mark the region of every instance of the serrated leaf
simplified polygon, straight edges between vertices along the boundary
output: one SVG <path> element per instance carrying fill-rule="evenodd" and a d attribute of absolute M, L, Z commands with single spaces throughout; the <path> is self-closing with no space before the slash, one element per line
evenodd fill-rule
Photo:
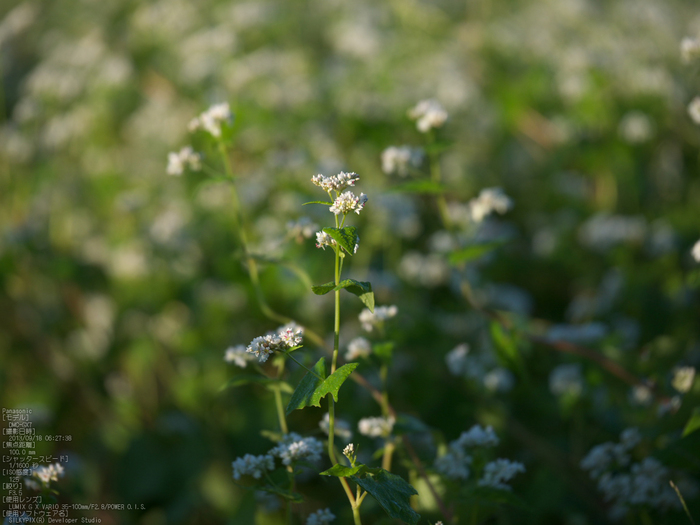
<path fill-rule="evenodd" d="M 338 290 L 344 288 L 349 292 L 357 296 L 366 307 L 372 312 L 374 312 L 375 300 L 371 284 L 370 282 L 362 282 L 351 279 L 345 279 L 339 283 L 333 290 Z"/>
<path fill-rule="evenodd" d="M 417 494 L 416 490 L 402 478 L 383 469 L 381 469 L 376 475 L 363 477 L 353 476 L 351 479 L 376 499 L 385 511 L 393 518 L 399 519 L 411 525 L 416 525 L 421 516 L 413 510 L 410 505 L 410 497 Z"/>
<path fill-rule="evenodd" d="M 357 227 L 352 226 L 341 228 L 335 228 L 329 227 L 323 228 L 323 231 L 329 235 L 347 252 L 353 256 L 356 244 L 359 242 L 359 237 L 357 234 Z"/>
<path fill-rule="evenodd" d="M 331 206 L 334 204 L 332 202 L 320 201 L 311 201 L 303 204 L 303 206 L 310 204 L 319 204 Z"/>
<path fill-rule="evenodd" d="M 475 260 L 492 251 L 504 243 L 501 241 L 494 241 L 492 242 L 472 244 L 453 252 L 449 256 L 449 262 L 453 265 L 457 265 Z"/>
<path fill-rule="evenodd" d="M 695 407 L 692 412 L 692 414 L 685 426 L 681 437 L 685 437 L 699 429 L 700 429 L 700 407 Z"/>
<path fill-rule="evenodd" d="M 355 475 L 361 472 L 366 466 L 361 464 L 354 467 L 350 467 L 338 464 L 337 464 L 329 469 L 320 473 L 320 475 L 342 477 L 350 477 Z"/>
<path fill-rule="evenodd" d="M 398 185 L 391 188 L 390 192 L 401 193 L 428 194 L 436 195 L 445 193 L 447 191 L 444 185 L 430 180 L 417 180 Z"/>
<path fill-rule="evenodd" d="M 332 291 L 343 289 L 359 297 L 362 303 L 372 312 L 374 312 L 375 301 L 374 294 L 372 290 L 371 283 L 357 281 L 353 279 L 345 279 L 336 286 L 334 282 L 331 282 L 316 286 L 312 286 L 312 291 L 317 295 L 324 295 Z"/>
<path fill-rule="evenodd" d="M 303 408 L 307 406 L 315 406 L 320 407 L 320 402 L 322 398 L 329 394 L 331 394 L 336 402 L 338 401 L 338 390 L 352 372 L 358 365 L 358 363 L 350 363 L 342 366 L 329 376 L 325 378 L 325 358 L 321 357 L 312 370 L 317 374 L 315 375 L 309 372 L 304 376 L 292 395 L 285 413 L 289 414 L 294 410 Z"/>

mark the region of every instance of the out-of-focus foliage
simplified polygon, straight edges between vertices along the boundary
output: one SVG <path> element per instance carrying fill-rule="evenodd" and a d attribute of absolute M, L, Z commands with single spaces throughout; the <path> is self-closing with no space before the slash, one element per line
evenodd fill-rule
<path fill-rule="evenodd" d="M 509 500 L 494 508 L 490 523 L 595 524 L 607 521 L 611 506 L 579 464 L 593 446 L 617 439 L 623 429 L 638 426 L 644 439 L 634 461 L 650 456 L 692 480 L 700 471 L 700 432 L 682 434 L 700 398 L 700 381 L 684 392 L 673 381 L 676 367 L 700 366 L 700 268 L 689 252 L 700 236 L 700 130 L 687 114 L 687 105 L 700 91 L 699 62 L 682 63 L 679 48 L 683 36 L 700 36 L 700 5 L 678 0 L 436 0 L 342 1 L 336 0 L 158 0 L 40 0 L 0 5 L 0 397 L 3 407 L 33 407 L 35 424 L 45 433 L 72 435 L 72 442 L 46 446 L 46 451 L 70 455 L 58 501 L 144 503 L 145 510 L 94 514 L 114 523 L 284 523 L 283 516 L 232 483 L 230 461 L 246 453 L 261 454 L 272 445 L 260 432 L 278 427 L 272 394 L 260 385 L 221 389 L 241 371 L 223 361 L 224 350 L 277 327 L 260 312 L 235 233 L 230 184 L 207 174 L 222 168 L 216 151 L 202 142 L 204 172 L 166 176 L 167 154 L 192 141 L 186 124 L 212 103 L 228 101 L 235 113 L 231 157 L 252 250 L 260 262 L 262 289 L 273 309 L 324 335 L 333 331 L 332 298 L 313 295 L 310 286 L 331 280 L 330 257 L 290 224 L 304 217 L 325 225 L 324 206 L 301 206 L 319 196 L 308 180 L 317 173 L 357 172 L 370 201 L 356 222 L 362 248 L 346 262 L 350 277 L 372 283 L 378 304 L 397 304 L 400 315 L 386 327 L 395 342 L 389 387 L 394 408 L 424 421 L 410 428 L 420 459 L 430 468 L 437 452 L 477 422 L 494 427 L 502 438 L 500 453 L 528 467 L 511 483 L 526 510 Z M 443 226 L 427 172 L 430 159 L 440 164 L 450 215 L 457 226 L 483 188 L 501 187 L 513 202 L 512 210 L 466 226 L 476 246 L 457 246 Z M 328 505 L 344 524 L 351 519 L 337 484 L 315 476 L 306 480 L 302 515 Z M 405 113 L 421 99 L 436 98 L 450 114 L 432 146 Z M 338 406 L 340 416 L 353 423 L 380 410 L 366 390 L 348 380 Z M 406 177 L 382 172 L 381 151 L 401 144 L 428 150 Z M 634 385 L 585 356 L 560 351 L 569 341 L 594 350 L 653 387 Z M 341 348 L 360 333 L 360 302 L 346 293 Z M 288 423 L 299 432 L 317 435 L 324 408 L 293 412 Z M 629 523 L 685 523 L 683 511 L 631 511 Z M 432 523 L 443 518 L 423 480 L 415 478 L 417 509 Z M 393 523 L 367 501 L 368 523 Z M 377 385 L 377 371 L 364 361 L 356 370 Z M 690 513 L 700 520 L 699 498 L 687 496 Z M 311 347 L 304 358 L 310 367 L 323 353 Z M 469 511 L 474 502 L 455 499 L 454 506 Z M 398 469 L 410 470 L 408 457 L 397 457 Z M 483 312 L 501 312 L 505 326 Z M 437 484 L 444 498 L 454 489 Z"/>

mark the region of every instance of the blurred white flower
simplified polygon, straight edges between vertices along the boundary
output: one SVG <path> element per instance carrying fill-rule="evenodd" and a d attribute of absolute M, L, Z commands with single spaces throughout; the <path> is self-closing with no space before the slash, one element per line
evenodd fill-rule
<path fill-rule="evenodd" d="M 695 97 L 688 106 L 688 113 L 691 118 L 696 124 L 700 124 L 700 97 Z"/>
<path fill-rule="evenodd" d="M 410 167 L 419 167 L 423 158 L 423 151 L 419 149 L 406 146 L 390 146 L 383 151 L 381 155 L 382 171 L 387 174 L 396 174 L 402 177 L 408 175 Z"/>
<path fill-rule="evenodd" d="M 347 441 L 351 440 L 353 435 L 350 424 L 346 421 L 337 417 L 336 416 L 334 423 L 334 434 L 339 437 Z M 330 431 L 330 418 L 327 412 L 319 423 L 320 428 L 327 436 Z"/>
<path fill-rule="evenodd" d="M 389 306 L 383 306 L 375 307 L 374 314 L 367 308 L 363 309 L 359 315 L 359 320 L 364 330 L 370 333 L 376 327 L 380 325 L 385 321 L 396 316 L 398 312 L 397 306 L 393 305 Z"/>
<path fill-rule="evenodd" d="M 232 462 L 233 472 L 233 479 L 238 480 L 243 476 L 250 475 L 256 479 L 260 479 L 266 471 L 274 470 L 274 460 L 273 456 L 269 454 L 256 456 L 247 453 L 245 456 L 238 458 Z"/>
<path fill-rule="evenodd" d="M 366 338 L 362 337 L 357 337 L 349 342 L 347 351 L 344 356 L 346 361 L 352 361 L 356 360 L 361 357 L 366 357 L 372 352 L 372 348 L 370 342 Z"/>
<path fill-rule="evenodd" d="M 507 196 L 501 188 L 487 188 L 482 190 L 477 198 L 470 200 L 469 205 L 471 220 L 476 223 L 482 222 L 485 217 L 495 211 L 500 214 L 504 214 L 513 207 L 513 201 Z"/>
<path fill-rule="evenodd" d="M 59 463 L 55 463 L 47 466 L 38 466 L 32 471 L 32 475 L 40 480 L 44 485 L 48 486 L 51 481 L 58 481 L 58 477 L 63 477 L 64 473 L 64 467 Z"/>
<path fill-rule="evenodd" d="M 288 466 L 295 462 L 300 460 L 311 461 L 319 460 L 324 449 L 322 442 L 317 439 L 312 437 L 304 438 L 298 434 L 293 432 L 284 436 L 280 444 L 270 450 L 268 453 L 281 459 L 283 464 Z"/>
<path fill-rule="evenodd" d="M 319 226 L 308 217 L 302 217 L 295 221 L 291 221 L 287 223 L 287 236 L 294 239 L 299 243 L 303 242 L 304 239 L 308 239 L 312 237 Z"/>
<path fill-rule="evenodd" d="M 681 406 L 682 401 L 680 396 L 673 396 L 673 397 L 662 400 L 659 404 L 657 408 L 657 416 L 662 417 L 668 414 L 676 413 Z"/>
<path fill-rule="evenodd" d="M 434 128 L 442 127 L 448 116 L 447 113 L 440 103 L 433 99 L 428 99 L 419 102 L 415 107 L 408 111 L 408 115 L 411 119 L 416 120 L 417 129 L 422 132 L 425 133 Z"/>
<path fill-rule="evenodd" d="M 677 367 L 673 369 L 672 387 L 679 392 L 684 394 L 690 391 L 693 384 L 696 372 L 695 368 L 691 366 L 686 366 L 682 367 Z"/>
<path fill-rule="evenodd" d="M 618 127 L 618 133 L 625 141 L 631 144 L 637 144 L 645 142 L 652 138 L 654 132 L 654 128 L 651 119 L 645 114 L 640 111 L 631 111 L 623 116 Z"/>
<path fill-rule="evenodd" d="M 695 59 L 700 57 L 700 42 L 697 38 L 685 37 L 681 42 L 680 46 L 681 56 L 684 62 L 688 63 Z"/>
<path fill-rule="evenodd" d="M 335 516 L 331 513 L 330 509 L 326 508 L 326 509 L 319 510 L 314 513 L 310 514 L 306 521 L 306 525 L 327 525 L 335 520 Z"/>
<path fill-rule="evenodd" d="M 492 392 L 509 392 L 513 387 L 515 382 L 515 378 L 510 370 L 501 367 L 497 367 L 487 372 L 483 379 L 484 388 Z"/>
<path fill-rule="evenodd" d="M 220 138 L 222 134 L 222 123 L 231 123 L 233 117 L 228 102 L 213 105 L 204 112 L 190 121 L 188 128 L 190 132 L 202 130 L 210 134 L 216 138 Z"/>
<path fill-rule="evenodd" d="M 491 426 L 484 428 L 477 424 L 471 427 L 468 431 L 462 433 L 456 442 L 460 446 L 465 448 L 478 447 L 494 447 L 498 445 L 499 439 L 496 435 Z"/>
<path fill-rule="evenodd" d="M 470 466 L 473 460 L 471 456 L 467 454 L 463 447 L 459 446 L 456 442 L 451 442 L 448 448 L 448 452 L 435 460 L 434 465 L 435 470 L 442 475 L 450 479 L 459 479 L 464 480 L 468 479 L 470 472 Z"/>
<path fill-rule="evenodd" d="M 228 363 L 232 363 L 241 368 L 246 368 L 248 362 L 254 360 L 255 356 L 247 352 L 245 345 L 238 345 L 236 346 L 230 347 L 226 350 L 224 360 Z"/>
<path fill-rule="evenodd" d="M 524 465 L 518 462 L 514 462 L 507 459 L 497 459 L 485 465 L 482 477 L 477 484 L 480 486 L 485 486 L 509 491 L 512 490 L 510 486 L 505 483 L 510 480 L 518 473 L 524 473 L 525 469 Z"/>
<path fill-rule="evenodd" d="M 694 245 L 692 249 L 691 250 L 691 254 L 694 259 L 696 262 L 700 262 L 700 240 L 698 240 Z"/>
<path fill-rule="evenodd" d="M 178 152 L 169 152 L 168 157 L 167 174 L 177 176 L 182 175 L 185 169 L 188 168 L 192 171 L 197 171 L 201 170 L 201 155 L 195 152 L 191 146 L 186 146 Z"/>
<path fill-rule="evenodd" d="M 565 395 L 578 397 L 582 393 L 584 385 L 581 373 L 581 366 L 576 363 L 572 364 L 562 364 L 553 369 L 549 377 L 549 384 L 550 390 L 554 395 L 559 396 Z"/>
<path fill-rule="evenodd" d="M 467 370 L 467 358 L 470 348 L 467 343 L 462 343 L 449 352 L 445 357 L 446 364 L 450 373 L 455 376 L 464 376 Z"/>
<path fill-rule="evenodd" d="M 381 417 L 370 417 L 361 419 L 358 423 L 359 432 L 363 435 L 370 437 L 388 437 L 392 432 L 395 421 L 395 419 L 391 417 L 387 418 Z"/>

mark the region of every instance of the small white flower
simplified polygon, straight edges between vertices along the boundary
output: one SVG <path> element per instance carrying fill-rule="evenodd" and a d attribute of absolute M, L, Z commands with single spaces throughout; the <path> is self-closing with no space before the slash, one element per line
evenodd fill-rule
<path fill-rule="evenodd" d="M 359 176 L 353 172 L 347 173 L 341 172 L 337 175 L 327 177 L 321 174 L 317 175 L 311 178 L 312 183 L 320 187 L 325 191 L 330 193 L 331 191 L 340 192 L 350 186 L 354 186 L 359 179 Z"/>
<path fill-rule="evenodd" d="M 303 328 L 293 322 L 288 323 L 288 324 L 278 328 L 277 332 L 282 342 L 289 348 L 295 347 L 301 345 L 303 338 Z"/>
<path fill-rule="evenodd" d="M 317 511 L 309 515 L 306 522 L 306 525 L 327 525 L 334 521 L 335 517 L 328 508 Z"/>
<path fill-rule="evenodd" d="M 362 192 L 358 198 L 352 191 L 346 191 L 339 195 L 335 200 L 333 205 L 328 209 L 333 213 L 337 215 L 341 214 L 345 215 L 353 211 L 358 214 L 364 207 L 368 199 L 367 195 Z"/>
<path fill-rule="evenodd" d="M 696 372 L 695 368 L 691 366 L 687 366 L 683 367 L 675 367 L 673 371 L 672 387 L 682 394 L 689 392 L 693 384 Z"/>
<path fill-rule="evenodd" d="M 344 440 L 349 441 L 353 435 L 350 424 L 346 421 L 336 417 L 334 423 L 334 434 Z M 329 415 L 327 412 L 319 423 L 319 426 L 324 433 L 328 436 L 330 429 L 330 420 Z"/>
<path fill-rule="evenodd" d="M 700 240 L 698 240 L 694 245 L 691 251 L 691 253 L 693 257 L 696 262 L 700 262 Z"/>
<path fill-rule="evenodd" d="M 504 214 L 513 207 L 513 201 L 504 193 L 502 188 L 484 188 L 480 193 L 478 197 L 471 200 L 468 204 L 472 222 L 481 223 L 485 217 L 495 211 L 500 214 Z"/>
<path fill-rule="evenodd" d="M 396 420 L 392 417 L 387 418 L 381 417 L 370 417 L 361 419 L 358 423 L 359 432 L 363 435 L 370 437 L 388 437 L 392 431 Z"/>
<path fill-rule="evenodd" d="M 337 242 L 327 233 L 323 231 L 318 231 L 316 234 L 316 247 L 319 248 L 325 249 L 326 246 L 333 247 L 337 246 Z"/>
<path fill-rule="evenodd" d="M 467 343 L 462 343 L 449 352 L 445 357 L 446 364 L 450 373 L 455 376 L 462 376 L 466 374 L 468 362 L 468 356 L 470 348 Z"/>
<path fill-rule="evenodd" d="M 514 462 L 507 459 L 497 459 L 485 465 L 482 477 L 477 484 L 480 486 L 486 486 L 509 491 L 513 489 L 504 482 L 510 481 L 516 474 L 525 472 L 525 468 L 523 464 L 518 462 Z"/>
<path fill-rule="evenodd" d="M 347 457 L 351 462 L 355 456 L 354 444 L 350 443 L 343 450 L 343 455 Z"/>
<path fill-rule="evenodd" d="M 311 238 L 318 227 L 309 217 L 301 217 L 298 221 L 291 221 L 287 223 L 287 234 L 288 238 L 293 238 L 300 243 L 305 239 Z"/>
<path fill-rule="evenodd" d="M 238 346 L 229 347 L 226 351 L 224 359 L 227 363 L 232 363 L 241 368 L 246 368 L 248 362 L 255 358 L 252 354 L 248 353 L 244 345 L 236 345 Z"/>
<path fill-rule="evenodd" d="M 255 355 L 261 363 L 266 362 L 270 355 L 286 346 L 279 336 L 275 334 L 268 334 L 254 338 L 248 346 L 246 351 Z"/>
<path fill-rule="evenodd" d="M 700 42 L 697 38 L 685 37 L 681 42 L 680 48 L 681 52 L 681 56 L 684 62 L 688 63 L 695 59 L 700 57 Z"/>
<path fill-rule="evenodd" d="M 435 100 L 430 99 L 421 101 L 407 113 L 411 119 L 416 120 L 417 129 L 425 134 L 432 129 L 441 127 L 447 119 L 448 115 L 444 108 Z"/>
<path fill-rule="evenodd" d="M 274 460 L 273 456 L 269 454 L 256 456 L 247 453 L 245 456 L 238 458 L 232 462 L 233 472 L 233 479 L 238 480 L 243 476 L 249 475 L 256 479 L 260 479 L 266 471 L 274 470 Z"/>
<path fill-rule="evenodd" d="M 473 426 L 467 431 L 462 433 L 456 442 L 461 448 L 482 447 L 494 447 L 498 445 L 499 439 L 496 435 L 491 426 L 484 428 L 477 424 Z"/>
<path fill-rule="evenodd" d="M 63 477 L 64 473 L 64 467 L 59 463 L 55 463 L 47 466 L 38 466 L 33 470 L 32 475 L 37 478 L 45 485 L 49 485 L 51 481 L 58 481 L 58 477 Z"/>
<path fill-rule="evenodd" d="M 303 438 L 298 434 L 293 432 L 284 436 L 281 442 L 275 447 L 271 449 L 268 453 L 281 459 L 283 464 L 288 466 L 295 462 L 300 460 L 313 461 L 319 460 L 324 448 L 322 442 L 313 437 Z"/>
<path fill-rule="evenodd" d="M 384 306 L 376 307 L 373 314 L 368 308 L 363 309 L 359 315 L 359 320 L 364 330 L 370 332 L 377 326 L 381 325 L 385 321 L 396 316 L 398 312 L 398 308 L 394 305 L 389 306 Z"/>
<path fill-rule="evenodd" d="M 688 113 L 691 118 L 696 124 L 700 124 L 700 97 L 695 97 L 688 106 Z"/>
<path fill-rule="evenodd" d="M 549 387 L 551 392 L 557 396 L 564 396 L 564 395 L 576 397 L 580 396 L 584 388 L 584 384 L 581 372 L 581 366 L 576 363 L 572 364 L 562 364 L 553 369 L 549 377 Z"/>
<path fill-rule="evenodd" d="M 199 171 L 201 168 L 201 155 L 195 152 L 191 146 L 186 146 L 178 152 L 170 152 L 168 155 L 168 159 L 167 174 L 172 175 L 179 176 L 183 174 L 186 168 L 188 168 L 192 171 Z"/>
<path fill-rule="evenodd" d="M 216 138 L 220 138 L 222 134 L 222 124 L 232 122 L 232 114 L 228 103 L 219 103 L 212 106 L 204 112 L 190 121 L 188 127 L 189 131 L 193 132 L 200 129 L 210 134 Z"/>
<path fill-rule="evenodd" d="M 370 342 L 366 338 L 362 337 L 358 337 L 350 341 L 348 345 L 348 349 L 344 356 L 346 361 L 352 361 L 356 360 L 361 357 L 366 357 L 372 352 L 372 348 Z"/>
<path fill-rule="evenodd" d="M 422 150 L 412 148 L 408 146 L 390 146 L 383 151 L 381 155 L 382 171 L 387 174 L 396 174 L 402 177 L 408 175 L 410 168 L 420 166 L 423 156 Z"/>

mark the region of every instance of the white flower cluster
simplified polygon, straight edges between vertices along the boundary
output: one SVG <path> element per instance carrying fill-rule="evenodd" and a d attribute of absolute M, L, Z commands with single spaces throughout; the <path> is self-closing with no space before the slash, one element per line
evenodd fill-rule
<path fill-rule="evenodd" d="M 487 188 L 482 190 L 477 198 L 472 199 L 468 204 L 472 222 L 478 223 L 482 222 L 485 217 L 495 211 L 500 214 L 504 214 L 513 207 L 513 201 L 507 196 L 501 188 Z"/>
<path fill-rule="evenodd" d="M 433 99 L 427 99 L 420 102 L 408 112 L 408 116 L 412 119 L 417 121 L 416 126 L 419 131 L 425 133 L 432 129 L 441 127 L 447 119 L 448 115 L 440 103 Z"/>
<path fill-rule="evenodd" d="M 437 472 L 450 479 L 457 480 L 467 480 L 470 475 L 470 467 L 473 461 L 470 449 L 495 447 L 500 441 L 491 427 L 484 428 L 479 425 L 475 425 L 467 431 L 462 433 L 458 439 L 448 443 L 448 452 L 435 460 L 434 467 Z M 484 475 L 479 484 L 510 490 L 503 482 L 508 481 L 518 472 L 520 467 L 524 472 L 524 467 L 518 463 L 511 463 L 503 458 L 492 462 L 493 466 L 484 471 Z"/>
<path fill-rule="evenodd" d="M 179 152 L 170 152 L 168 155 L 168 164 L 166 170 L 167 174 L 177 176 L 182 175 L 187 168 L 193 171 L 197 171 L 201 170 L 201 155 L 195 152 L 191 146 L 187 146 L 182 148 Z"/>
<path fill-rule="evenodd" d="M 357 337 L 349 342 L 347 351 L 344 355 L 345 361 L 353 361 L 358 359 L 362 357 L 367 357 L 372 351 L 371 343 L 367 339 L 363 337 Z"/>
<path fill-rule="evenodd" d="M 225 354 L 224 359 L 227 363 L 232 363 L 241 368 L 246 368 L 248 362 L 254 360 L 255 356 L 247 352 L 245 345 L 238 345 L 236 346 L 230 347 L 226 350 Z"/>
<path fill-rule="evenodd" d="M 390 146 L 383 151 L 381 155 L 382 171 L 387 174 L 396 174 L 402 177 L 407 176 L 410 168 L 420 166 L 424 155 L 422 150 L 418 148 L 412 148 L 408 146 Z"/>
<path fill-rule="evenodd" d="M 327 525 L 336 519 L 335 517 L 328 508 L 317 511 L 309 515 L 306 522 L 306 525 Z"/>
<path fill-rule="evenodd" d="M 581 462 L 581 467 L 589 472 L 592 479 L 597 480 L 599 489 L 604 495 L 605 500 L 613 503 L 610 513 L 612 519 L 623 518 L 631 506 L 648 506 L 662 510 L 673 509 L 680 509 L 681 503 L 668 483 L 672 473 L 656 459 L 648 456 L 637 463 L 631 463 L 630 451 L 641 442 L 641 436 L 636 428 L 625 429 L 620 438 L 620 443 L 607 442 L 593 448 Z M 698 493 L 697 485 L 689 480 L 677 479 L 677 484 L 686 498 L 693 497 Z"/>
<path fill-rule="evenodd" d="M 692 249 L 691 250 L 691 254 L 694 259 L 696 262 L 700 262 L 700 240 L 698 240 L 694 245 Z"/>
<path fill-rule="evenodd" d="M 675 367 L 673 371 L 672 385 L 674 389 L 683 394 L 689 392 L 692 388 L 696 372 L 695 368 L 691 366 L 685 366 L 683 367 Z"/>
<path fill-rule="evenodd" d="M 524 465 L 518 462 L 514 462 L 507 459 L 499 458 L 485 465 L 481 478 L 478 482 L 478 486 L 485 486 L 508 491 L 512 490 L 510 486 L 505 483 L 509 481 L 518 473 L 524 473 L 525 469 Z"/>
<path fill-rule="evenodd" d="M 58 481 L 58 478 L 64 476 L 64 467 L 59 463 L 55 463 L 47 466 L 38 466 L 33 470 L 32 475 L 40 480 L 44 485 L 48 485 L 52 481 Z"/>
<path fill-rule="evenodd" d="M 359 432 L 363 435 L 370 437 L 388 437 L 392 431 L 396 420 L 392 417 L 387 418 L 381 417 L 370 417 L 361 419 L 358 423 Z"/>
<path fill-rule="evenodd" d="M 347 441 L 352 440 L 352 432 L 350 424 L 347 421 L 337 418 L 336 416 L 334 424 L 334 434 L 339 437 Z M 329 415 L 327 412 L 319 423 L 319 427 L 327 436 L 330 431 L 330 422 Z"/>
<path fill-rule="evenodd" d="M 312 183 L 320 187 L 325 191 L 329 193 L 333 191 L 340 193 L 349 186 L 353 186 L 359 180 L 359 176 L 353 172 L 349 173 L 341 172 L 337 175 L 327 177 L 321 174 L 317 175 L 311 178 Z"/>
<path fill-rule="evenodd" d="M 247 347 L 247 352 L 255 355 L 261 363 L 266 362 L 270 355 L 276 351 L 283 351 L 301 344 L 303 336 L 303 329 L 294 323 L 289 324 L 278 328 L 277 332 L 271 332 L 265 335 L 254 338 Z"/>
<path fill-rule="evenodd" d="M 511 390 L 515 383 L 515 378 L 509 370 L 498 366 L 491 368 L 493 365 L 492 360 L 488 354 L 482 354 L 470 355 L 470 346 L 466 343 L 462 343 L 446 354 L 445 359 L 450 374 L 459 377 L 463 377 L 481 383 L 490 392 L 506 392 Z"/>
<path fill-rule="evenodd" d="M 356 454 L 355 450 L 354 445 L 353 443 L 349 443 L 343 450 L 343 455 L 354 464 L 356 460 Z"/>
<path fill-rule="evenodd" d="M 700 42 L 697 38 L 685 37 L 681 42 L 680 49 L 682 58 L 685 63 L 690 62 L 695 59 L 700 57 Z"/>
<path fill-rule="evenodd" d="M 189 131 L 193 132 L 201 129 L 210 134 L 216 138 L 220 138 L 222 134 L 222 124 L 232 122 L 232 114 L 228 103 L 219 103 L 212 106 L 198 116 L 191 120 L 188 126 Z"/>
<path fill-rule="evenodd" d="M 549 376 L 549 387 L 551 392 L 556 396 L 567 396 L 578 397 L 582 393 L 584 386 L 581 370 L 581 366 L 576 363 L 571 364 L 563 364 L 559 365 L 553 369 Z"/>
<path fill-rule="evenodd" d="M 288 466 L 295 462 L 301 460 L 314 461 L 319 460 L 323 451 L 323 443 L 317 439 L 312 437 L 304 438 L 298 434 L 293 432 L 284 436 L 281 442 L 275 447 L 271 449 L 268 453 L 281 459 L 283 464 Z"/>
<path fill-rule="evenodd" d="M 274 470 L 274 460 L 273 456 L 269 454 L 256 456 L 249 454 L 238 458 L 232 462 L 233 472 L 233 479 L 238 480 L 243 476 L 251 476 L 256 479 L 260 479 L 266 471 Z"/>
<path fill-rule="evenodd" d="M 396 316 L 398 312 L 397 306 L 393 305 L 389 306 L 385 306 L 375 307 L 374 314 L 367 308 L 363 309 L 359 315 L 359 320 L 364 330 L 370 333 L 376 327 L 380 325 L 385 321 Z"/>
<path fill-rule="evenodd" d="M 362 210 L 368 199 L 367 195 L 362 192 L 358 198 L 352 191 L 347 191 L 337 196 L 333 204 L 329 209 L 333 213 L 337 215 L 341 214 L 345 215 L 353 211 L 359 215 L 360 211 Z"/>

